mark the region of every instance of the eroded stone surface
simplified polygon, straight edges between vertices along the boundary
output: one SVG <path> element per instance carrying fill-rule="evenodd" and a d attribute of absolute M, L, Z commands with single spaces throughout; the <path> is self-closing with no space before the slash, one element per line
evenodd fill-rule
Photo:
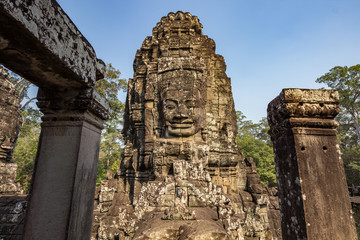
<path fill-rule="evenodd" d="M 237 126 L 230 80 L 225 74 L 226 67 L 223 57 L 215 53 L 215 44 L 213 40 L 202 34 L 202 26 L 197 18 L 189 13 L 177 12 L 163 17 L 153 30 L 152 36 L 145 39 L 141 48 L 136 53 L 134 64 L 134 78 L 129 80 L 124 127 L 123 131 L 126 145 L 118 172 L 102 183 L 96 194 L 95 213 L 93 228 L 93 239 L 112 239 L 116 237 L 120 239 L 268 239 L 277 238 L 276 231 L 271 229 L 269 221 L 269 209 L 278 212 L 276 193 L 261 184 L 252 160 L 243 158 L 236 144 Z"/>
<path fill-rule="evenodd" d="M 102 78 L 105 71 L 105 65 L 101 60 L 97 59 L 93 48 L 77 28 L 68 16 L 64 12 L 55 0 L 42 0 L 26 1 L 4 0 L 0 2 L 0 22 L 2 26 L 0 30 L 0 62 L 9 68 L 18 73 L 39 86 L 59 85 L 65 87 L 76 87 L 85 86 L 90 87 L 94 86 L 96 80 Z"/>
<path fill-rule="evenodd" d="M 22 120 L 21 116 L 19 112 L 19 98 L 15 94 L 16 89 L 14 84 L 9 81 L 9 75 L 6 69 L 0 66 L 0 195 L 22 193 L 22 189 L 19 183 L 15 183 L 16 177 L 17 164 L 11 161 L 12 159 L 12 155 L 16 142 L 21 126 Z"/>
<path fill-rule="evenodd" d="M 337 122 L 333 118 L 340 112 L 338 93 L 334 90 L 287 89 L 283 89 L 279 96 L 269 103 L 268 110 L 268 120 L 270 127 L 270 132 L 274 147 L 276 169 L 279 191 L 279 200 L 281 212 L 282 239 L 319 239 L 319 235 L 323 239 L 357 239 L 350 203 L 342 161 L 336 135 Z"/>
<path fill-rule="evenodd" d="M 24 226 L 25 210 L 26 210 L 27 202 L 26 196 L 17 196 L 13 195 L 11 196 L 0 196 L 0 239 L 4 239 L 19 240 L 23 239 L 22 234 Z"/>
<path fill-rule="evenodd" d="M 93 195 L 95 188 L 96 174 L 100 137 L 103 121 L 109 117 L 108 105 L 103 97 L 99 96 L 94 90 L 95 81 L 102 78 L 105 71 L 105 65 L 102 61 L 97 59 L 93 49 L 55 0 L 39 0 L 29 1 L 5 0 L 0 2 L 0 63 L 38 86 L 40 90 L 38 97 L 40 110 L 44 113 L 32 186 L 24 231 L 24 239 L 90 239 L 93 205 Z"/>

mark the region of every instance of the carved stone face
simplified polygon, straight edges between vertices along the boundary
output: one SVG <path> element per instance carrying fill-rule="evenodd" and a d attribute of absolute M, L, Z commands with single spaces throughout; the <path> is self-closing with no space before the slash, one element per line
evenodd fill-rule
<path fill-rule="evenodd" d="M 18 128 L 20 127 L 21 121 L 20 117 L 18 113 L 11 114 L 11 111 L 6 114 L 2 115 L 0 119 L 0 160 L 6 161 L 10 161 L 13 150 L 14 149 L 18 133 Z"/>
<path fill-rule="evenodd" d="M 163 110 L 165 122 L 166 131 L 165 136 L 181 137 L 188 137 L 193 135 L 197 133 L 202 128 L 204 116 L 204 106 L 201 95 L 199 90 L 195 88 L 188 89 L 169 89 L 163 93 Z"/>

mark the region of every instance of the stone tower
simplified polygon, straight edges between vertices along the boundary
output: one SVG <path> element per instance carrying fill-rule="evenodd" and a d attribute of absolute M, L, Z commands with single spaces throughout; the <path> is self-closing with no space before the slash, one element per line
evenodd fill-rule
<path fill-rule="evenodd" d="M 278 210 L 277 199 L 270 189 L 261 184 L 252 160 L 243 158 L 236 144 L 237 129 L 235 112 L 230 80 L 225 73 L 226 67 L 223 57 L 215 53 L 215 42 L 202 33 L 202 26 L 197 17 L 180 11 L 163 17 L 153 30 L 152 36 L 145 39 L 141 48 L 137 51 L 134 62 L 134 78 L 129 80 L 126 104 L 124 130 L 125 148 L 118 172 L 114 174 L 108 174 L 108 179 L 102 183 L 97 196 L 94 221 L 93 236 L 102 239 L 266 239 L 278 238 L 275 230 L 277 223 L 269 222 L 269 212 Z"/>
<path fill-rule="evenodd" d="M 15 183 L 16 175 L 17 165 L 11 161 L 12 159 L 12 155 L 15 145 L 20 130 L 22 119 L 19 110 L 20 103 L 19 98 L 15 95 L 16 89 L 15 85 L 9 81 L 9 74 L 7 70 L 1 66 L 0 67 L 0 139 L 0 195 L 4 195 L 22 193 L 22 189 L 19 183 Z"/>
<path fill-rule="evenodd" d="M 16 174 L 18 166 L 12 159 L 12 155 L 21 126 L 22 120 L 19 110 L 20 105 L 20 101 L 16 94 L 16 87 L 10 80 L 10 76 L 7 70 L 0 65 L 0 217 L 0 239 L 22 239 L 22 233 L 24 225 L 24 221 L 25 211 L 27 203 L 25 194 L 23 196 L 23 190 L 20 184 L 16 182 Z"/>

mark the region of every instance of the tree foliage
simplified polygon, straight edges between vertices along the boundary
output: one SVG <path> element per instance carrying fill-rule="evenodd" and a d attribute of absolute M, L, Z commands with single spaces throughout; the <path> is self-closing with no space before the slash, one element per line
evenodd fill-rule
<path fill-rule="evenodd" d="M 360 64 L 349 67 L 345 66 L 343 67 L 337 66 L 329 70 L 329 72 L 318 78 L 315 82 L 323 83 L 339 92 L 341 111 L 335 119 L 339 122 L 338 133 L 338 138 L 340 145 L 341 152 L 348 184 L 349 185 L 360 185 L 360 145 L 359 147 L 360 139 L 359 123 L 360 103 Z"/>
<path fill-rule="evenodd" d="M 17 172 L 17 180 L 23 187 L 26 192 L 29 192 L 30 183 L 33 171 L 37 150 L 39 140 L 40 130 L 40 120 L 41 114 L 39 110 L 31 107 L 29 107 L 21 112 L 23 119 L 23 124 L 19 136 L 14 152 L 13 157 L 13 161 L 17 163 L 18 167 Z"/>
<path fill-rule="evenodd" d="M 246 118 L 241 111 L 237 111 L 238 134 L 237 139 L 237 144 L 242 150 L 244 157 L 249 157 L 253 158 L 260 178 L 263 183 L 271 187 L 276 186 L 276 176 L 275 172 L 274 157 L 271 140 L 268 134 L 269 127 L 266 118 L 262 118 L 259 123 L 254 123 L 250 120 L 246 120 Z"/>
<path fill-rule="evenodd" d="M 346 174 L 348 185 L 352 186 L 350 185 L 360 186 L 360 179 L 359 175 L 360 171 L 360 145 L 355 146 L 347 147 L 346 147 L 342 149 L 342 156 L 346 173 Z"/>
<path fill-rule="evenodd" d="M 127 87 L 127 83 L 125 79 L 120 79 L 120 71 L 116 69 L 110 64 L 108 64 L 106 69 L 106 73 L 104 79 L 97 81 L 95 88 L 103 95 L 104 95 L 109 102 L 112 108 L 112 111 L 109 120 L 105 122 L 105 127 L 102 133 L 100 148 L 99 162 L 98 166 L 97 183 L 99 184 L 102 180 L 106 178 L 107 171 L 111 169 L 116 171 L 116 169 L 119 164 L 119 162 L 123 148 L 123 144 L 121 131 L 123 123 L 123 115 L 125 107 L 124 103 L 119 100 L 119 93 L 122 91 L 126 91 Z"/>
<path fill-rule="evenodd" d="M 338 66 L 331 68 L 329 72 L 322 76 L 317 79 L 316 82 L 321 83 L 325 83 L 331 88 L 335 89 L 339 92 L 340 98 L 340 105 L 343 109 L 343 115 L 347 115 L 347 117 L 351 117 L 352 121 L 354 125 L 357 138 L 357 142 L 360 143 L 359 117 L 360 107 L 360 64 L 349 67 L 345 66 L 344 67 Z"/>

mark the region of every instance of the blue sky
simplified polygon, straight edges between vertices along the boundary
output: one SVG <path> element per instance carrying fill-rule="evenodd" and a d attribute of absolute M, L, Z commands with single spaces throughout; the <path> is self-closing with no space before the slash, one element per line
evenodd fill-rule
<path fill-rule="evenodd" d="M 59 0 L 58 2 L 95 49 L 98 57 L 107 63 L 111 63 L 122 72 L 122 77 L 127 79 L 132 77 L 133 73 L 132 66 L 136 51 L 141 45 L 146 36 L 150 36 L 153 28 L 159 20 L 169 12 L 174 12 L 178 10 L 187 11 L 198 17 L 203 25 L 203 33 L 216 41 L 216 53 L 224 56 L 227 66 L 227 74 L 232 80 L 232 87 L 236 110 L 240 110 L 250 119 L 256 122 L 266 115 L 267 104 L 280 93 L 282 88 L 319 88 L 325 86 L 315 83 L 316 79 L 335 66 L 350 66 L 360 63 L 360 0 L 346 0 L 239 0 L 181 0 L 176 1 L 168 0 L 135 0 L 131 1 L 117 0 Z"/>

